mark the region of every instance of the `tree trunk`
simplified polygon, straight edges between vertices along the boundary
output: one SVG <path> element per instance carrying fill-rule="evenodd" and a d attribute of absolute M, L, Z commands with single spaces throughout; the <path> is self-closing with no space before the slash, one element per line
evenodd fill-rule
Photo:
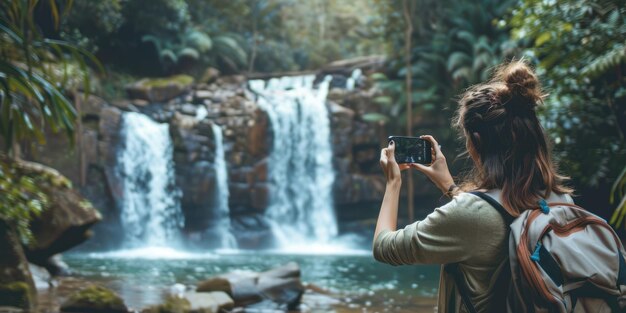
<path fill-rule="evenodd" d="M 412 20 L 412 10 L 409 1 L 411 0 L 403 0 L 403 13 L 406 26 L 405 33 L 405 60 L 406 72 L 405 76 L 406 84 L 406 105 L 407 119 L 406 123 L 407 127 L 406 131 L 407 136 L 411 136 L 412 132 L 412 82 L 411 59 L 411 43 L 413 29 Z M 414 195 L 413 176 L 411 170 L 407 171 L 407 183 L 408 216 L 408 222 L 410 223 L 414 221 Z"/>
<path fill-rule="evenodd" d="M 79 182 L 81 187 L 84 187 L 86 183 L 86 162 L 84 149 L 83 144 L 83 132 L 81 103 L 80 94 L 76 91 L 74 91 L 74 97 L 75 107 L 77 112 L 76 129 L 76 144 L 78 150 L 79 164 Z"/>

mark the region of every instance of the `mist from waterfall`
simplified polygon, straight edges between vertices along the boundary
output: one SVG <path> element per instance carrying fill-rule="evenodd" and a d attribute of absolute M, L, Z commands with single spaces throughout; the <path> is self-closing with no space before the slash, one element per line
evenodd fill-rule
<path fill-rule="evenodd" d="M 122 144 L 118 153 L 117 173 L 122 180 L 123 190 L 123 196 L 121 200 L 121 222 L 125 238 L 124 245 L 128 248 L 162 246 L 160 247 L 175 246 L 178 242 L 178 237 L 182 222 L 182 215 L 180 207 L 180 192 L 176 186 L 175 179 L 174 164 L 172 158 L 173 147 L 169 134 L 169 125 L 155 122 L 147 116 L 139 113 L 127 112 L 122 115 Z"/>
<path fill-rule="evenodd" d="M 221 247 L 232 249 L 237 247 L 237 244 L 231 230 L 231 225 L 229 203 L 228 176 L 224 153 L 222 128 L 216 124 L 212 124 L 212 130 L 214 135 L 215 147 L 215 154 L 214 165 L 216 176 L 216 197 L 217 229 L 221 237 Z"/>
<path fill-rule="evenodd" d="M 273 144 L 270 156 L 269 177 L 271 185 L 270 196 L 270 204 L 266 216 L 273 233 L 281 247 L 325 243 L 337 235 L 338 230 L 331 191 L 335 176 L 332 164 L 332 148 L 330 142 L 330 128 L 329 113 L 325 103 L 331 77 L 328 77 L 314 88 L 315 75 L 275 78 L 266 82 L 262 80 L 249 81 L 250 89 L 259 95 L 258 101 L 259 106 L 266 111 L 269 117 L 273 133 Z"/>

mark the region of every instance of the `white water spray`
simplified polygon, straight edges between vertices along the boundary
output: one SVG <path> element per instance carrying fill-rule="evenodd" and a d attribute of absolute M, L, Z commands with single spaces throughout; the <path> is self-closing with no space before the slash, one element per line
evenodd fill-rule
<path fill-rule="evenodd" d="M 157 123 L 145 115 L 132 112 L 122 114 L 122 132 L 123 144 L 118 156 L 117 172 L 123 180 L 123 198 L 121 202 L 121 221 L 125 237 L 125 246 L 129 247 L 170 246 L 177 244 L 177 236 L 181 227 L 182 216 L 179 203 L 180 192 L 175 185 L 174 165 L 172 158 L 173 149 L 169 133 L 169 125 Z"/>
<path fill-rule="evenodd" d="M 225 160 L 223 142 L 223 136 L 221 127 L 216 124 L 212 124 L 212 130 L 214 135 L 215 147 L 215 156 L 214 165 L 216 176 L 216 196 L 217 229 L 222 238 L 221 239 L 221 247 L 224 248 L 232 249 L 237 247 L 236 241 L 231 231 L 231 225 L 229 205 L 229 200 L 228 179 L 227 168 Z"/>
<path fill-rule="evenodd" d="M 250 81 L 250 88 L 259 95 L 258 103 L 267 113 L 271 121 L 273 133 L 273 144 L 270 160 L 269 174 L 271 186 L 270 203 L 266 215 L 273 232 L 281 247 L 300 246 L 311 244 L 328 243 L 330 239 L 336 237 L 338 232 L 331 191 L 335 176 L 332 165 L 332 150 L 330 142 L 330 126 L 329 115 L 325 102 L 328 91 L 330 77 L 321 82 L 316 90 L 314 86 L 315 76 L 305 76 L 275 78 L 268 81 L 256 80 Z"/>
<path fill-rule="evenodd" d="M 359 67 L 352 72 L 350 77 L 348 79 L 347 77 L 346 86 L 346 90 L 354 90 L 356 83 L 362 76 L 362 71 Z"/>

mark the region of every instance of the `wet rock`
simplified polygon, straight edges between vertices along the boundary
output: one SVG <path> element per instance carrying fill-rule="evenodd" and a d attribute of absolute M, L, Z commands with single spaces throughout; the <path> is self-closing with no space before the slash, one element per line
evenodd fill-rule
<path fill-rule="evenodd" d="M 233 232 L 236 236 L 240 248 L 245 249 L 260 249 L 269 248 L 274 246 L 274 238 L 270 226 L 265 217 L 264 213 L 251 213 L 249 207 L 233 206 L 231 209 L 231 213 L 232 217 L 231 222 L 233 228 Z"/>
<path fill-rule="evenodd" d="M 173 297 L 177 297 L 179 298 L 183 297 L 186 289 L 186 286 L 178 283 L 171 286 L 170 285 L 169 291 L 169 295 Z"/>
<path fill-rule="evenodd" d="M 30 273 L 29 266 L 23 251 L 21 242 L 13 226 L 12 226 L 0 218 L 0 306 L 8 306 L 21 308 L 27 310 L 33 309 L 36 305 L 36 289 Z"/>
<path fill-rule="evenodd" d="M 72 294 L 61 306 L 60 310 L 63 312 L 91 312 L 106 313 L 128 312 L 128 309 L 123 300 L 114 292 L 106 288 L 100 286 L 92 285 Z"/>
<path fill-rule="evenodd" d="M 118 108 L 112 107 L 107 107 L 102 110 L 99 125 L 98 135 L 100 139 L 98 143 L 98 151 L 99 159 L 95 162 L 98 167 L 103 169 L 103 174 L 106 180 L 106 185 L 102 186 L 104 190 L 100 190 L 101 194 L 110 196 L 110 202 L 114 199 L 121 199 L 123 195 L 122 179 L 116 175 L 115 167 L 117 163 L 117 150 L 120 144 L 122 138 L 121 134 L 122 122 L 122 113 Z"/>
<path fill-rule="evenodd" d="M 251 195 L 252 207 L 257 209 L 263 211 L 269 206 L 270 194 L 270 188 L 268 184 L 262 183 L 256 183 L 250 191 Z"/>
<path fill-rule="evenodd" d="M 236 306 L 241 306 L 256 305 L 263 302 L 262 306 L 280 308 L 291 310 L 297 308 L 300 303 L 304 288 L 300 280 L 300 269 L 298 264 L 292 262 L 287 264 L 261 273 L 247 272 L 233 272 L 218 276 L 202 282 L 198 286 L 197 291 L 201 292 L 208 291 L 223 291 L 230 295 L 234 301 Z"/>
<path fill-rule="evenodd" d="M 217 292 L 219 291 L 224 292 L 228 294 L 232 294 L 232 288 L 230 282 L 227 278 L 221 277 L 214 277 L 199 283 L 196 290 L 199 292 L 209 292 L 213 291 Z"/>
<path fill-rule="evenodd" d="M 245 148 L 252 157 L 268 156 L 271 149 L 271 143 L 270 131 L 271 125 L 267 113 L 259 109 L 254 112 L 253 123 L 249 127 L 246 135 L 247 141 Z"/>
<path fill-rule="evenodd" d="M 186 103 L 188 104 L 183 104 L 181 108 L 181 113 L 195 117 L 197 112 L 197 107 L 192 104 Z"/>
<path fill-rule="evenodd" d="M 216 313 L 226 311 L 233 309 L 234 305 L 233 301 L 227 293 L 220 291 L 214 292 L 190 292 L 185 294 L 184 297 L 189 301 L 190 305 L 190 312 L 195 313 Z"/>

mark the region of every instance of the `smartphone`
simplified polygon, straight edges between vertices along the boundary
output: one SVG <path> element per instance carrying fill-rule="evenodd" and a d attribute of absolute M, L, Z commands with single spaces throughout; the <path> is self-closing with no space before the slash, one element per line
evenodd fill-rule
<path fill-rule="evenodd" d="M 395 146 L 395 158 L 397 163 L 413 163 L 428 164 L 432 163 L 432 145 L 430 141 L 418 137 L 396 136 L 389 136 L 388 141 L 394 140 Z"/>

